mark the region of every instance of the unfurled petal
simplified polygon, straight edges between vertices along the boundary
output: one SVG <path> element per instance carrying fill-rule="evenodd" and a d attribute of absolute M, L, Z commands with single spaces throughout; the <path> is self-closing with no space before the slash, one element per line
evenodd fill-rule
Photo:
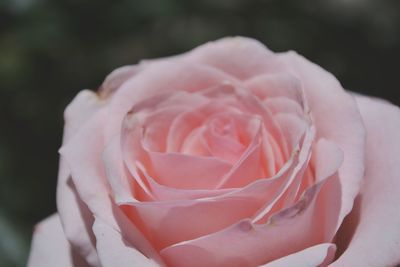
<path fill-rule="evenodd" d="M 269 70 L 271 66 L 269 63 L 269 57 L 273 56 L 273 53 L 266 48 L 263 44 L 253 39 L 242 37 L 228 37 L 216 41 L 207 43 L 197 48 L 186 54 L 186 59 L 191 62 L 196 62 L 205 64 L 221 70 L 231 75 L 240 79 L 246 79 Z"/>
<path fill-rule="evenodd" d="M 304 93 L 311 113 L 310 115 L 317 130 L 317 138 L 325 138 L 336 143 L 343 152 L 345 160 L 339 171 L 343 191 L 342 194 L 342 205 L 339 223 L 351 211 L 354 200 L 359 190 L 364 172 L 364 159 L 365 131 L 361 116 L 354 100 L 342 87 L 333 75 L 294 52 L 283 53 L 278 55 L 277 61 L 285 65 L 284 69 L 296 77 L 301 80 Z"/>
<path fill-rule="evenodd" d="M 96 245 L 99 256 L 102 266 L 129 267 L 135 266 L 146 267 L 161 267 L 163 266 L 150 259 L 145 256 L 140 252 L 127 240 L 121 237 L 121 233 L 119 233 L 108 225 L 104 223 L 100 220 L 96 219 L 94 223 L 93 228 L 97 240 Z"/>
<path fill-rule="evenodd" d="M 282 258 L 258 267 L 288 267 L 292 266 L 301 267 L 324 267 L 332 261 L 335 255 L 336 247 L 333 243 L 325 243 L 316 245 L 295 253 L 289 255 Z"/>
<path fill-rule="evenodd" d="M 59 168 L 57 190 L 57 206 L 59 214 L 64 230 L 66 237 L 80 254 L 85 257 L 88 262 L 93 266 L 99 266 L 93 233 L 90 229 L 93 223 L 93 218 L 87 207 L 82 201 L 76 191 L 75 186 L 70 176 L 70 170 L 63 156 L 61 156 Z M 78 94 L 64 112 L 65 121 L 63 139 L 63 143 L 67 143 L 79 130 L 105 103 L 105 99 L 100 99 L 96 93 L 88 90 L 84 90 Z"/>
<path fill-rule="evenodd" d="M 337 238 L 349 241 L 348 247 L 340 248 L 345 250 L 338 260 L 331 267 L 352 266 L 395 266 L 400 263 L 400 207 L 399 203 L 400 189 L 400 141 L 399 137 L 400 129 L 400 109 L 382 100 L 359 96 L 355 96 L 361 112 L 367 132 L 366 163 L 365 176 L 357 204 L 339 233 Z"/>
<path fill-rule="evenodd" d="M 28 261 L 27 267 L 52 267 L 56 266 L 61 267 L 90 267 L 81 256 L 73 250 L 65 236 L 61 225 L 59 215 L 54 214 L 35 226 L 30 255 Z"/>

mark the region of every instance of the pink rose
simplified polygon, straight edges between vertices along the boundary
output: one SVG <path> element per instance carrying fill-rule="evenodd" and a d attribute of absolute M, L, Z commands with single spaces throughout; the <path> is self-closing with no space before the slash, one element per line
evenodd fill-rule
<path fill-rule="evenodd" d="M 87 90 L 81 91 L 65 111 L 65 127 L 57 190 L 58 213 L 40 223 L 35 230 L 29 262 L 29 267 L 66 266 L 168 266 L 173 267 L 274 266 L 391 266 L 400 263 L 400 113 L 398 108 L 382 100 L 349 94 L 332 75 L 294 52 L 274 53 L 255 40 L 238 37 L 224 39 L 203 45 L 190 52 L 175 57 L 145 61 L 137 65 L 118 68 L 107 77 L 97 94 Z"/>

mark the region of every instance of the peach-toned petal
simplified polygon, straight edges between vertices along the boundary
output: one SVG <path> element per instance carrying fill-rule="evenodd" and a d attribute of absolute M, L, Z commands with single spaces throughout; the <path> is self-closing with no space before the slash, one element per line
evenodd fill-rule
<path fill-rule="evenodd" d="M 358 203 L 350 214 L 339 234 L 338 239 L 350 239 L 349 245 L 339 259 L 330 266 L 334 267 L 347 266 L 397 266 L 400 262 L 400 208 L 399 204 L 400 188 L 400 144 L 399 140 L 400 130 L 400 109 L 382 100 L 359 96 L 355 96 L 367 130 L 366 165 L 364 182 L 359 196 Z"/>
<path fill-rule="evenodd" d="M 27 267 L 52 267 L 56 266 L 63 267 L 90 267 L 71 247 L 64 235 L 59 216 L 54 214 L 35 226 L 30 255 L 28 261 Z"/>
<path fill-rule="evenodd" d="M 282 258 L 266 264 L 258 267 L 288 267 L 292 266 L 301 267 L 324 267 L 328 265 L 333 259 L 335 255 L 336 247 L 333 243 L 324 243 L 323 244 L 319 244 L 305 249 L 301 251 L 291 254 Z"/>
<path fill-rule="evenodd" d="M 102 266 L 108 266 L 129 267 L 133 266 L 148 267 L 160 267 L 163 266 L 150 259 L 145 256 L 136 249 L 129 241 L 125 239 L 114 229 L 100 220 L 96 219 L 93 226 L 93 230 L 96 236 L 96 245 L 99 256 Z"/>
<path fill-rule="evenodd" d="M 345 160 L 339 171 L 343 191 L 342 194 L 342 207 L 340 215 L 339 225 L 345 216 L 351 211 L 354 199 L 359 190 L 364 171 L 364 159 L 365 131 L 359 111 L 355 102 L 351 96 L 344 90 L 334 76 L 321 68 L 302 57 L 294 52 L 290 52 L 277 55 L 279 63 L 286 64 L 285 69 L 300 80 L 305 94 L 312 118 L 317 130 L 317 138 L 323 137 L 336 143 L 344 153 Z"/>

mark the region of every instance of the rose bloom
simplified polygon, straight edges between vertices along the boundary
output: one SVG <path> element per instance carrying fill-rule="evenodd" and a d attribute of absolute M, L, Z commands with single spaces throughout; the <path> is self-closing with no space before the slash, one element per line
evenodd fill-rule
<path fill-rule="evenodd" d="M 400 113 L 398 108 L 382 100 L 353 94 L 345 91 L 334 76 L 294 52 L 274 53 L 255 40 L 237 37 L 210 42 L 184 54 L 168 58 L 143 61 L 136 65 L 119 68 L 107 77 L 97 93 L 87 90 L 80 92 L 65 111 L 65 125 L 58 180 L 57 195 L 58 212 L 35 227 L 28 267 L 107 266 L 231 267 L 238 266 L 393 266 L 400 263 Z"/>

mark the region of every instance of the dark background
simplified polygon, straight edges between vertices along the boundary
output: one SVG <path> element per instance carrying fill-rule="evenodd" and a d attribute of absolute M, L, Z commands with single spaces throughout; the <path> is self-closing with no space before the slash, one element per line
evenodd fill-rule
<path fill-rule="evenodd" d="M 109 72 L 122 65 L 135 63 L 144 58 L 161 57 L 183 52 L 203 43 L 225 36 L 243 35 L 256 38 L 275 51 L 295 50 L 333 73 L 347 89 L 388 99 L 400 105 L 399 81 L 400 43 L 400 1 L 364 0 L 326 0 L 294 1 L 206 0 L 199 1 L 177 0 L 170 1 L 154 0 L 96 1 L 80 0 L 0 0 L 0 266 L 24 266 L 28 252 L 32 228 L 35 223 L 55 211 L 55 191 L 58 160 L 57 151 L 61 142 L 63 121 L 62 117 L 63 109 L 79 90 L 86 88 L 96 89 Z"/>

